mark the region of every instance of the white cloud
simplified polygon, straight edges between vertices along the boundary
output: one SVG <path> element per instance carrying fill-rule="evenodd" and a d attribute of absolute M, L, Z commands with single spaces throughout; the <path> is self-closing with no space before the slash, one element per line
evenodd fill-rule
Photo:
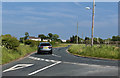
<path fill-rule="evenodd" d="M 40 12 L 29 10 L 20 10 L 22 11 L 18 10 L 3 10 L 3 14 L 6 15 L 10 15 L 8 14 L 13 15 L 24 15 L 22 14 L 26 15 L 24 14 L 28 15 L 27 14 L 37 15 L 41 16 L 39 15 L 43 16 L 47 16 L 58 17 L 63 17 L 72 18 L 76 18 L 76 16 L 71 14 L 67 14 L 62 12 Z"/>
<path fill-rule="evenodd" d="M 33 20 L 33 21 L 38 20 L 36 21 L 44 20 L 44 21 L 49 19 L 47 18 L 40 17 L 32 16 L 25 16 L 26 19 Z"/>
<path fill-rule="evenodd" d="M 4 23 L 2 24 L 10 25 L 14 25 L 15 23 L 16 27 L 18 25 L 25 25 L 23 26 L 28 25 L 33 25 L 37 23 L 35 21 L 25 20 L 15 20 L 17 21 L 13 20 L 7 20 L 2 22 Z"/>
<path fill-rule="evenodd" d="M 81 6 L 79 2 L 74 2 L 75 5 L 80 6 Z"/>

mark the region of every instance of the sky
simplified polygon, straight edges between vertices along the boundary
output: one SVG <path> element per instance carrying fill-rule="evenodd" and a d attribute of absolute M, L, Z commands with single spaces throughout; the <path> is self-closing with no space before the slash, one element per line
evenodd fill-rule
<path fill-rule="evenodd" d="M 11 35 L 16 37 L 19 38 L 24 36 L 25 32 L 28 32 L 30 36 L 38 36 L 38 34 L 43 34 L 47 35 L 49 33 L 58 34 L 60 37 L 60 39 L 69 39 L 72 35 L 76 35 L 77 31 L 77 20 L 78 22 L 78 36 L 82 37 L 82 33 L 83 33 L 83 37 L 88 36 L 86 37 L 91 37 L 92 18 L 92 9 L 91 10 L 87 10 L 84 8 L 88 6 L 92 8 L 92 4 L 91 2 L 3 2 L 2 5 L 2 34 L 11 34 Z M 110 38 L 114 35 L 118 35 L 118 3 L 116 2 L 96 2 L 95 13 L 95 18 L 94 33 L 94 37 L 99 37 L 104 39 L 106 38 Z"/>

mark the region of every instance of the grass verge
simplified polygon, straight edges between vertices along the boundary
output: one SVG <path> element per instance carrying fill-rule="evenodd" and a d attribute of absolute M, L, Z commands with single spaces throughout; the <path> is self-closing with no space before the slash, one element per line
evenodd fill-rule
<path fill-rule="evenodd" d="M 31 47 L 28 45 L 21 45 L 19 46 L 17 51 L 15 50 L 6 49 L 5 47 L 2 47 L 2 64 L 4 64 L 19 58 L 22 57 L 23 57 L 28 54 L 32 52 L 36 51 L 37 47 Z"/>
<path fill-rule="evenodd" d="M 115 59 L 119 59 L 120 49 L 119 47 L 107 45 L 100 45 L 102 46 L 98 45 L 95 45 L 91 47 L 92 46 L 78 45 L 73 45 L 69 47 L 68 50 L 70 53 L 77 55 L 83 56 L 86 57 L 84 56 L 89 57 L 93 57 L 102 58 Z"/>
<path fill-rule="evenodd" d="M 68 45 L 72 45 L 70 44 L 65 43 L 67 44 L 64 43 L 59 43 L 54 45 L 53 44 L 53 48 L 54 48 L 58 47 L 56 48 L 61 47 L 67 47 Z"/>

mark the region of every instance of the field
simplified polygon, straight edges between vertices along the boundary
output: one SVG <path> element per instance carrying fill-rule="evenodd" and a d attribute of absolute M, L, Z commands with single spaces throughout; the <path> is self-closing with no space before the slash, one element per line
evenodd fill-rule
<path fill-rule="evenodd" d="M 102 58 L 115 59 L 119 59 L 119 56 L 120 48 L 115 46 L 107 45 L 95 45 L 91 47 L 92 46 L 78 45 L 73 45 L 71 46 L 70 46 L 68 50 L 69 52 L 74 54 L 77 55 L 88 57 L 93 57 Z"/>

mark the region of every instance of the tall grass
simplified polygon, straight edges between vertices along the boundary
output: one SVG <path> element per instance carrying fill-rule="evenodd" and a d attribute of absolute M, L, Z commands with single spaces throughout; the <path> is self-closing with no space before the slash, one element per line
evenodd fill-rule
<path fill-rule="evenodd" d="M 80 55 L 83 56 L 88 56 L 95 57 L 106 58 L 115 59 L 119 59 L 119 56 L 120 48 L 115 46 L 105 45 L 103 45 L 99 46 L 101 45 L 95 45 L 91 47 L 92 46 L 78 45 L 71 45 L 73 46 L 69 47 L 68 51 L 74 54 Z"/>
<path fill-rule="evenodd" d="M 6 49 L 5 47 L 2 47 L 2 64 L 4 64 L 16 59 L 17 59 L 24 56 L 29 53 L 32 52 L 36 51 L 37 47 L 35 46 L 36 47 L 31 47 L 28 45 L 21 45 L 19 46 L 17 51 L 15 50 Z"/>

